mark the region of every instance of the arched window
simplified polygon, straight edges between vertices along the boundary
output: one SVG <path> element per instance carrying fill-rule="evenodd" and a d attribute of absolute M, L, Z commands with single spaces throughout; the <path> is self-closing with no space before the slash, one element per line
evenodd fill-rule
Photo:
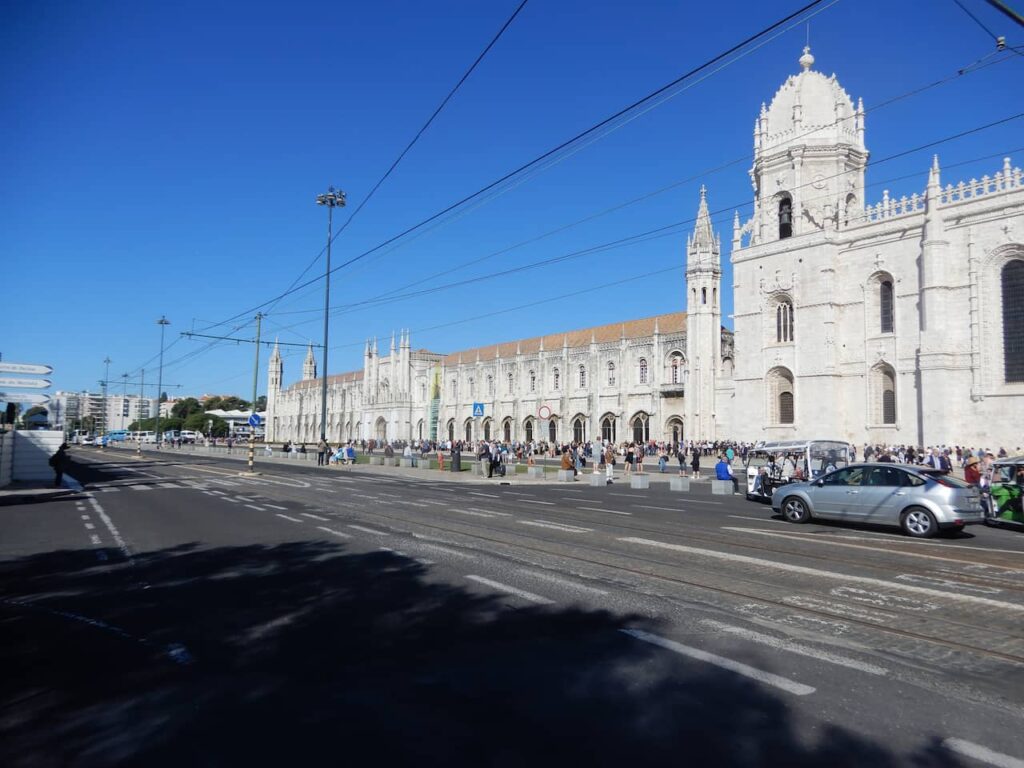
<path fill-rule="evenodd" d="M 483 425 L 483 439 L 487 441 L 491 441 L 491 420 L 487 419 Z"/>
<path fill-rule="evenodd" d="M 609 386 L 615 386 L 616 381 L 615 372 L 615 366 L 614 362 L 609 361 L 607 364 L 607 382 Z"/>
<path fill-rule="evenodd" d="M 553 389 L 559 390 L 560 386 L 560 372 L 557 367 L 553 369 Z"/>
<path fill-rule="evenodd" d="M 1001 275 L 1003 323 L 1003 343 L 1005 378 L 1005 383 L 1015 383 L 1024 382 L 1024 260 L 1012 259 L 1004 266 Z"/>
<path fill-rule="evenodd" d="M 637 443 L 646 443 L 649 439 L 649 419 L 646 413 L 639 413 L 633 419 L 631 423 L 633 436 L 633 441 Z"/>
<path fill-rule="evenodd" d="M 706 287 L 702 287 L 701 290 L 701 303 L 703 304 L 707 304 L 707 291 Z"/>
<path fill-rule="evenodd" d="M 779 239 L 784 239 L 792 236 L 792 200 L 787 194 L 779 199 L 778 210 L 778 217 Z"/>
<path fill-rule="evenodd" d="M 536 376 L 535 371 L 531 370 L 529 372 L 529 392 L 536 392 Z"/>
<path fill-rule="evenodd" d="M 609 441 L 613 443 L 616 441 L 616 421 L 614 417 L 610 415 L 606 415 L 601 422 L 601 432 L 602 440 Z"/>
<path fill-rule="evenodd" d="M 473 423 L 471 419 L 465 422 L 464 426 L 465 436 L 465 440 L 470 443 L 473 439 Z"/>
<path fill-rule="evenodd" d="M 454 442 L 455 430 L 455 425 L 454 420 L 449 420 L 447 427 L 448 435 L 448 439 L 450 442 Z"/>
<path fill-rule="evenodd" d="M 786 343 L 794 341 L 794 312 L 792 304 L 787 299 L 777 304 L 776 319 L 777 343 Z"/>
<path fill-rule="evenodd" d="M 534 438 L 534 424 L 532 419 L 527 419 L 524 424 L 525 442 L 533 442 Z"/>
<path fill-rule="evenodd" d="M 468 380 L 469 395 L 471 398 L 475 396 L 475 381 L 473 377 L 470 377 Z"/>
<path fill-rule="evenodd" d="M 585 439 L 585 422 L 581 417 L 577 417 L 573 422 L 573 441 L 576 443 L 582 443 Z"/>
<path fill-rule="evenodd" d="M 514 389 L 514 378 L 511 372 L 507 376 L 507 390 L 509 394 L 513 393 Z"/>
<path fill-rule="evenodd" d="M 586 376 L 586 369 L 584 365 L 580 365 L 578 368 L 579 384 L 580 389 L 585 389 L 587 385 Z"/>
<path fill-rule="evenodd" d="M 672 384 L 681 384 L 683 380 L 683 360 L 682 355 L 677 352 L 672 354 L 669 359 L 668 370 L 668 381 Z"/>
<path fill-rule="evenodd" d="M 421 381 L 420 386 L 420 400 L 426 400 L 426 383 Z"/>
<path fill-rule="evenodd" d="M 885 333 L 892 333 L 894 329 L 894 301 L 893 284 L 891 280 L 885 279 L 879 282 L 879 288 L 880 332 Z"/>
<path fill-rule="evenodd" d="M 487 393 L 490 397 L 494 395 L 494 381 L 493 376 L 489 375 L 486 377 Z"/>
<path fill-rule="evenodd" d="M 450 383 L 451 395 L 453 401 L 457 400 L 457 383 L 455 379 L 452 379 Z"/>
<path fill-rule="evenodd" d="M 856 221 L 858 216 L 857 205 L 857 196 L 851 193 L 847 197 L 845 203 L 845 211 L 844 224 L 848 225 Z"/>
<path fill-rule="evenodd" d="M 557 424 L 555 419 L 551 419 L 549 422 L 549 437 L 548 435 L 549 442 L 554 443 L 557 441 Z"/>
<path fill-rule="evenodd" d="M 512 441 L 512 421 L 507 418 L 503 424 L 503 436 L 504 442 L 509 443 Z"/>
<path fill-rule="evenodd" d="M 641 358 L 639 361 L 639 368 L 638 375 L 640 384 L 644 384 L 648 383 L 648 366 L 647 362 L 645 358 Z"/>
<path fill-rule="evenodd" d="M 792 373 L 787 368 L 775 368 L 768 372 L 766 379 L 768 387 L 770 423 L 780 425 L 787 425 L 795 423 L 795 413 L 794 382 Z"/>

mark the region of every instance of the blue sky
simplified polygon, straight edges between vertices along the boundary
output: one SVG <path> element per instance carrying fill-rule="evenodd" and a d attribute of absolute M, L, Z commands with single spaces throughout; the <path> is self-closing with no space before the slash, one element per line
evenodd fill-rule
<path fill-rule="evenodd" d="M 350 205 L 334 218 L 342 224 L 516 7 L 519 0 L 351 3 L 130 3 L 5 3 L 0 10 L 0 218 L 0 257 L 7 287 L 0 324 L 3 360 L 52 364 L 55 389 L 95 389 L 109 355 L 112 389 L 120 392 L 123 373 L 154 382 L 162 313 L 169 318 L 164 377 L 169 394 L 251 393 L 252 346 L 181 339 L 184 330 L 252 338 L 254 309 L 288 288 L 323 250 L 327 216 L 314 197 L 332 184 L 346 191 Z M 385 348 L 394 329 L 412 328 L 414 346 L 444 351 L 684 309 L 685 223 L 662 237 L 387 304 L 352 305 L 390 292 L 480 277 L 692 219 L 703 182 L 727 251 L 733 210 L 749 216 L 752 128 L 758 109 L 798 67 L 808 29 L 800 23 L 734 63 L 502 193 L 333 274 L 330 372 L 361 368 L 363 340 L 376 334 Z M 333 245 L 334 265 L 364 252 L 517 167 L 796 9 L 803 3 L 532 0 L 395 172 Z M 872 112 L 872 106 L 948 76 L 995 51 L 994 41 L 950 0 L 839 0 L 809 22 L 816 69 L 836 73 L 847 92 L 866 101 L 869 201 L 923 190 L 932 152 L 939 153 L 946 183 L 994 172 L 1005 153 L 1024 161 L 1024 121 L 1019 120 L 873 167 L 888 156 L 1024 111 L 1024 56 L 1016 56 Z M 322 280 L 264 309 L 264 336 L 297 344 L 322 338 Z M 1019 46 L 1024 33 L 980 0 L 963 0 L 984 24 Z M 669 190 L 536 241 L 541 235 L 671 185 Z M 286 353 L 286 383 L 299 377 L 303 349 Z M 266 349 L 261 352 L 260 393 L 265 391 Z M 321 258 L 304 279 L 324 272 Z M 722 312 L 733 311 L 728 288 Z M 440 278 L 436 273 L 476 261 Z"/>

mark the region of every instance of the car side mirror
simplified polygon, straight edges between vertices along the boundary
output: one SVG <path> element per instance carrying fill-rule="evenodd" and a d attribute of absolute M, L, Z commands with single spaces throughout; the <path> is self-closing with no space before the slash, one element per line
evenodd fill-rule
<path fill-rule="evenodd" d="M 813 484 L 817 487 L 823 487 L 824 485 L 824 481 L 822 480 L 818 480 Z"/>

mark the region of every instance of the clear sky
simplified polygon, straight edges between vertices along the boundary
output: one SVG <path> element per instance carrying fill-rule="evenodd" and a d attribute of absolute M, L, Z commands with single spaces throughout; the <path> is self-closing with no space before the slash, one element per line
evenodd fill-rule
<path fill-rule="evenodd" d="M 287 289 L 323 250 L 327 215 L 314 198 L 332 184 L 346 191 L 350 205 L 335 215 L 336 226 L 346 219 L 514 10 L 520 0 L 338 3 L 111 2 L 3 3 L 0 15 L 0 256 L 6 288 L 0 318 L 0 350 L 5 361 L 51 363 L 55 389 L 96 389 L 108 355 L 113 392 L 145 368 L 147 384 L 155 381 L 161 314 L 169 319 L 163 379 L 169 394 L 251 393 L 252 345 L 190 340 L 182 330 L 252 338 L 255 309 Z M 752 127 L 759 108 L 798 67 L 808 27 L 801 22 L 707 78 L 543 170 L 332 275 L 331 373 L 360 369 L 364 339 L 376 335 L 385 349 L 394 329 L 411 328 L 414 347 L 442 352 L 684 309 L 685 238 L 704 182 L 726 253 L 723 286 L 732 283 L 727 262 L 733 210 L 750 216 Z M 798 8 L 803 2 L 694 3 L 663 0 L 531 0 L 410 153 L 333 246 L 334 266 L 366 251 L 534 158 Z M 820 5 L 809 32 L 817 69 L 830 73 L 867 108 L 869 202 L 923 190 L 932 153 L 939 153 L 944 183 L 995 172 L 1004 153 L 1024 165 L 1024 119 L 882 162 L 890 156 L 1024 111 L 1024 55 L 995 56 L 995 41 L 951 0 L 842 0 Z M 322 338 L 323 280 L 263 309 L 263 337 L 300 344 Z M 529 270 L 494 277 L 501 271 L 672 225 L 664 234 Z M 1024 31 L 980 0 L 962 0 L 983 24 L 1015 45 L 1024 44 Z M 357 304 L 390 292 L 408 292 L 473 278 L 479 281 L 383 304 Z M 943 79 L 987 56 L 987 67 L 875 110 L 877 105 Z M 304 349 L 290 347 L 285 356 L 285 383 L 299 377 Z M 540 239 L 545 234 L 645 195 L 643 200 Z M 265 392 L 266 348 L 260 358 L 260 393 Z M 732 313 L 731 292 L 725 288 L 723 314 Z M 322 257 L 303 280 L 323 274 Z"/>

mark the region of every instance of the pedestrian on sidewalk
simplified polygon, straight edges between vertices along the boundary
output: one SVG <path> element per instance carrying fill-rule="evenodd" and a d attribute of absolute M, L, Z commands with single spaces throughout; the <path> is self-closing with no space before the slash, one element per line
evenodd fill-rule
<path fill-rule="evenodd" d="M 68 443 L 62 443 L 54 454 L 49 458 L 49 465 L 54 469 L 55 475 L 54 487 L 58 488 L 62 487 L 62 480 L 67 461 L 67 456 L 66 452 L 68 448 Z"/>
<path fill-rule="evenodd" d="M 322 467 L 325 463 L 325 460 L 329 447 L 325 439 L 321 438 L 317 446 L 317 465 Z"/>
<path fill-rule="evenodd" d="M 605 460 L 606 476 L 606 484 L 612 484 L 614 477 L 614 469 L 616 461 L 615 456 L 615 449 L 613 444 L 609 441 L 605 451 L 604 462 Z"/>

